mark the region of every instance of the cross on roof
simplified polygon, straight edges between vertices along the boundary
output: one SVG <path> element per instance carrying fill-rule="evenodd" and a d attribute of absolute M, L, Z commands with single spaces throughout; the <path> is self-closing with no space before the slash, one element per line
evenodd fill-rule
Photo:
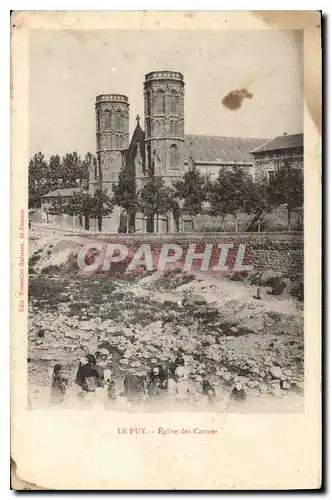
<path fill-rule="evenodd" d="M 140 116 L 138 114 L 136 117 L 137 125 L 139 125 Z"/>

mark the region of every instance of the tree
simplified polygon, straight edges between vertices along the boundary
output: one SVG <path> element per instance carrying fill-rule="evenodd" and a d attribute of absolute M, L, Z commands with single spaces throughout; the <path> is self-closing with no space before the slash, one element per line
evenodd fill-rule
<path fill-rule="evenodd" d="M 147 219 L 147 232 L 154 232 L 154 218 L 156 215 L 157 225 L 157 233 L 159 230 L 159 216 L 164 215 L 175 209 L 176 203 L 174 199 L 174 190 L 171 188 L 166 186 L 162 178 L 153 176 L 143 188 L 140 193 L 139 200 L 139 209 Z"/>
<path fill-rule="evenodd" d="M 183 178 L 174 183 L 175 195 L 176 198 L 182 201 L 182 211 L 194 216 L 199 215 L 202 211 L 202 207 L 203 203 L 206 199 L 206 193 L 205 186 L 206 182 L 204 177 L 194 165 L 184 174 Z"/>
<path fill-rule="evenodd" d="M 39 152 L 29 160 L 29 208 L 39 208 L 41 205 L 41 197 L 50 192 L 60 188 L 77 186 L 76 180 L 80 179 L 83 188 L 87 188 L 89 173 L 89 167 L 92 156 L 90 152 L 86 154 L 84 160 L 75 152 L 66 154 L 61 160 L 59 155 L 51 155 L 48 161 L 44 157 L 43 153 Z"/>
<path fill-rule="evenodd" d="M 89 215 L 98 219 L 98 231 L 102 231 L 102 217 L 108 215 L 113 212 L 114 206 L 114 201 L 107 194 L 106 190 L 97 189 L 94 194 L 89 203 Z"/>
<path fill-rule="evenodd" d="M 60 196 L 57 200 L 52 202 L 48 209 L 48 213 L 52 215 L 58 215 L 64 213 L 69 213 L 68 210 L 68 202 L 64 202 L 66 201 Z"/>
<path fill-rule="evenodd" d="M 269 188 L 269 201 L 273 206 L 277 206 L 283 204 L 286 206 L 288 214 L 288 231 L 291 231 L 291 213 L 294 209 L 302 206 L 304 197 L 303 178 L 303 169 L 301 165 L 299 166 L 292 164 L 286 159 L 282 165 L 276 169 L 274 178 L 271 182 Z"/>
<path fill-rule="evenodd" d="M 48 185 L 47 173 L 48 167 L 47 161 L 45 159 L 44 155 L 40 152 L 36 153 L 31 160 L 30 158 L 29 165 L 28 188 L 29 194 L 28 198 L 29 208 L 39 208 L 41 205 L 41 197 L 50 191 Z"/>
<path fill-rule="evenodd" d="M 119 174 L 118 183 L 113 183 L 113 200 L 114 204 L 120 206 L 127 212 L 129 221 L 129 230 L 135 230 L 135 215 L 137 210 L 138 204 L 138 196 L 136 183 L 135 179 L 135 175 L 130 170 L 125 168 Z"/>
<path fill-rule="evenodd" d="M 224 214 L 233 214 L 235 222 L 235 232 L 238 228 L 237 219 L 237 213 L 244 209 L 247 192 L 247 187 L 250 182 L 250 176 L 246 171 L 238 167 L 233 167 L 231 168 L 224 168 L 220 169 L 218 177 L 214 182 L 209 182 L 207 185 L 207 199 L 210 203 L 211 211 L 212 215 L 219 215 L 223 218 Z"/>
<path fill-rule="evenodd" d="M 67 213 L 70 215 L 79 216 L 79 223 L 82 228 L 83 224 L 83 215 L 85 218 L 85 229 L 88 230 L 89 228 L 89 218 L 91 210 L 91 197 L 86 191 L 82 190 L 77 193 L 73 193 L 73 195 L 69 201 L 64 209 L 63 213 Z"/>
<path fill-rule="evenodd" d="M 269 191 L 270 187 L 266 179 L 259 180 L 254 182 L 251 178 L 247 180 L 246 189 L 246 194 L 244 202 L 244 212 L 248 214 L 253 214 L 254 216 L 247 229 L 247 231 L 252 231 L 257 223 L 257 231 L 259 232 L 266 213 L 270 211 L 271 205 L 269 195 Z"/>

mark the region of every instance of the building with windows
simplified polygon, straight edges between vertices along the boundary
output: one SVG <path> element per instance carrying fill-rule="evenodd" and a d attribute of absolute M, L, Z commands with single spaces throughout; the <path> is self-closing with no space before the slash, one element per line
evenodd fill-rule
<path fill-rule="evenodd" d="M 281 166 L 289 165 L 303 168 L 304 151 L 303 142 L 303 134 L 295 134 L 289 135 L 285 133 L 281 136 L 276 137 L 260 146 L 251 152 L 253 159 L 253 178 L 256 179 L 263 176 L 267 176 L 268 180 L 272 181 L 274 177 L 276 169 Z"/>
<path fill-rule="evenodd" d="M 105 94 L 97 96 L 95 104 L 96 120 L 96 155 L 90 165 L 89 180 L 89 191 L 92 195 L 98 187 L 112 195 L 112 184 L 117 181 L 121 170 L 128 169 L 136 179 L 137 186 L 140 190 L 151 176 L 161 176 L 168 185 L 182 177 L 187 169 L 194 165 L 211 180 L 217 178 L 220 168 L 234 166 L 245 169 L 255 178 L 260 175 L 266 175 L 271 178 L 277 163 L 288 157 L 303 162 L 303 135 L 283 136 L 270 140 L 262 138 L 226 137 L 185 134 L 184 104 L 185 86 L 183 76 L 180 72 L 168 71 L 154 71 L 145 75 L 143 86 L 144 106 L 144 131 L 141 125 L 139 115 L 136 119 L 137 123 L 131 139 L 129 135 L 129 98 L 121 94 Z M 158 225 L 159 232 L 173 232 L 175 223 L 170 219 Z M 144 219 L 137 217 L 135 231 L 147 231 Z M 104 230 L 115 230 L 117 222 L 113 220 L 111 224 L 109 219 L 115 217 L 114 213 L 108 220 Z"/>

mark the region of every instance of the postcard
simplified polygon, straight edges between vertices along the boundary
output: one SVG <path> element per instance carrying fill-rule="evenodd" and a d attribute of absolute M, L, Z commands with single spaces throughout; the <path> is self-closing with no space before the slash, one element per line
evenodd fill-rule
<path fill-rule="evenodd" d="M 11 273 L 11 377 L 12 489 L 23 490 L 272 490 L 317 489 L 321 486 L 321 35 L 321 13 L 314 11 L 217 11 L 213 12 L 151 11 L 29 11 L 12 13 Z"/>

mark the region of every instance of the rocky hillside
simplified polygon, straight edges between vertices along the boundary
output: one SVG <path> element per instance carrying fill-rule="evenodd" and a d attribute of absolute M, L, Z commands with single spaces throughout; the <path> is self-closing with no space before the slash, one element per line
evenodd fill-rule
<path fill-rule="evenodd" d="M 154 363 L 174 360 L 180 350 L 190 371 L 190 378 L 199 390 L 203 379 L 208 379 L 220 393 L 226 391 L 239 382 L 249 394 L 282 396 L 303 390 L 303 305 L 288 294 L 273 295 L 270 287 L 260 285 L 260 299 L 257 298 L 257 285 L 246 281 L 233 281 L 227 278 L 212 278 L 205 275 L 192 275 L 184 273 L 180 269 L 162 274 L 156 273 L 141 278 L 129 276 L 80 276 L 71 264 L 72 245 L 68 248 L 60 241 L 55 244 L 48 241 L 34 250 L 30 261 L 29 298 L 29 383 L 32 388 L 49 385 L 49 371 L 56 362 L 64 363 L 73 378 L 79 359 L 87 353 L 103 349 L 107 351 L 105 366 L 110 369 L 117 380 L 121 381 L 127 372 L 147 371 Z M 65 256 L 60 266 L 52 263 L 62 251 Z"/>

